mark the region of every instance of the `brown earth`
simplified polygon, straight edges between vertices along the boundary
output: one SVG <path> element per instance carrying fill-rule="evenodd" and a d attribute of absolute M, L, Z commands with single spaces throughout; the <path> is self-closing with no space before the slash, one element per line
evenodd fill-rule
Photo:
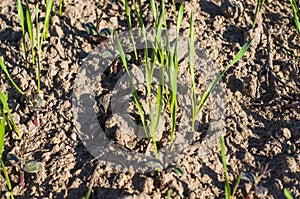
<path fill-rule="evenodd" d="M 23 135 L 22 141 L 13 133 L 6 136 L 4 156 L 11 151 L 28 159 L 42 162 L 44 169 L 36 174 L 25 174 L 26 187 L 20 187 L 18 172 L 4 158 L 13 187 L 15 198 L 82 198 L 87 192 L 92 176 L 94 181 L 92 198 L 167 198 L 167 191 L 173 189 L 172 198 L 224 198 L 224 177 L 217 135 L 210 140 L 204 138 L 208 128 L 204 122 L 200 126 L 187 150 L 174 160 L 174 164 L 184 169 L 183 175 L 179 176 L 169 167 L 160 171 L 142 172 L 135 172 L 112 167 L 105 163 L 98 164 L 95 158 L 84 145 L 84 140 L 79 138 L 72 110 L 72 95 L 77 75 L 88 56 L 95 51 L 96 45 L 92 42 L 84 27 L 87 22 L 96 22 L 96 11 L 103 14 L 100 24 L 101 28 L 109 27 L 121 32 L 127 28 L 124 8 L 121 1 L 69 1 L 64 5 L 63 17 L 59 18 L 55 6 L 50 25 L 50 39 L 44 42 L 42 68 L 42 91 L 45 95 L 42 109 L 39 113 L 40 126 L 36 128 L 33 123 L 33 114 L 22 97 L 12 86 L 4 73 L 0 72 L 1 92 L 9 92 L 9 104 L 19 128 Z M 261 166 L 269 165 L 269 171 L 258 185 L 267 188 L 268 194 L 260 198 L 284 198 L 283 188 L 288 188 L 295 198 L 300 198 L 300 107 L 286 108 L 286 104 L 300 101 L 299 92 L 300 85 L 299 76 L 299 57 L 292 57 L 288 52 L 299 55 L 300 38 L 295 27 L 289 1 L 267 1 L 262 10 L 263 14 L 258 17 L 256 28 L 251 30 L 256 2 L 252 1 L 239 2 L 235 1 L 184 1 L 185 11 L 182 27 L 182 34 L 188 34 L 188 17 L 193 10 L 195 21 L 195 36 L 201 48 L 217 68 L 222 71 L 250 36 L 256 36 L 247 54 L 231 69 L 225 75 L 222 86 L 226 92 L 222 100 L 227 103 L 224 112 L 224 130 L 216 134 L 224 134 L 227 151 L 229 178 L 232 188 L 239 172 L 258 172 Z M 14 0 L 0 1 L 0 53 L 12 77 L 21 88 L 29 93 L 36 86 L 34 65 L 28 69 L 24 66 L 21 30 Z M 247 182 L 242 180 L 237 192 L 237 198 L 256 197 Z M 147 23 L 147 27 L 151 27 L 153 21 L 149 4 L 143 4 L 143 15 Z M 170 16 L 169 26 L 174 29 L 171 3 L 165 5 Z M 115 135 L 116 143 L 127 146 L 121 139 L 128 139 L 121 133 Z M 205 107 L 201 117 L 209 113 L 209 108 Z M 33 13 L 34 2 L 30 1 L 31 12 Z M 122 70 L 113 80 L 121 76 Z M 25 150 L 20 150 L 21 146 L 25 146 Z"/>

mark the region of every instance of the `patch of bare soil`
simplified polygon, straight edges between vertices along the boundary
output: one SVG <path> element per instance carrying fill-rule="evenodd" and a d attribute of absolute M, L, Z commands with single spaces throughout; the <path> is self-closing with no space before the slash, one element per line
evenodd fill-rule
<path fill-rule="evenodd" d="M 50 29 L 50 38 L 43 44 L 42 79 L 42 91 L 45 96 L 39 116 L 40 124 L 38 128 L 33 123 L 33 112 L 29 110 L 23 98 L 11 85 L 5 74 L 0 70 L 0 87 L 2 92 L 9 92 L 9 104 L 19 128 L 23 135 L 22 140 L 16 138 L 13 133 L 6 136 L 4 158 L 16 198 L 82 198 L 86 193 L 92 177 L 94 182 L 92 198 L 166 198 L 169 190 L 173 189 L 172 198 L 224 198 L 224 177 L 218 142 L 218 136 L 207 139 L 206 133 L 208 129 L 212 103 L 208 103 L 201 114 L 198 131 L 183 152 L 174 159 L 172 165 L 167 165 L 161 171 L 137 172 L 131 168 L 126 170 L 103 163 L 99 164 L 94 154 L 86 148 L 85 140 L 79 136 L 72 109 L 74 85 L 85 62 L 97 47 L 86 32 L 84 25 L 88 22 L 96 22 L 96 11 L 103 14 L 100 23 L 101 28 L 109 27 L 121 32 L 127 29 L 124 6 L 121 1 L 69 1 L 64 6 L 63 16 L 59 18 L 55 12 L 51 18 Z M 224 135 L 227 149 L 227 158 L 230 182 L 233 185 L 239 173 L 246 172 L 258 173 L 267 164 L 269 170 L 258 185 L 267 188 L 268 193 L 263 192 L 261 198 L 284 198 L 283 188 L 288 188 L 295 198 L 300 198 L 300 106 L 290 108 L 285 105 L 300 101 L 299 92 L 300 85 L 299 58 L 290 56 L 288 52 L 299 55 L 300 37 L 295 28 L 289 1 L 267 1 L 262 10 L 263 15 L 258 16 L 255 29 L 250 31 L 253 21 L 255 6 L 255 1 L 184 1 L 185 11 L 181 32 L 187 36 L 189 24 L 188 17 L 193 10 L 195 21 L 195 36 L 201 49 L 221 72 L 251 35 L 256 35 L 253 43 L 246 55 L 231 69 L 227 73 L 223 79 L 223 89 L 225 93 L 221 98 L 226 104 L 224 111 L 224 129 L 217 133 Z M 10 0 L 0 2 L 0 53 L 12 77 L 21 88 L 28 92 L 36 87 L 35 65 L 26 69 L 22 55 L 22 37 L 15 2 Z M 115 68 L 108 65 L 99 83 L 98 94 L 95 99 L 98 119 L 101 126 L 107 129 L 105 136 L 120 148 L 130 151 L 144 152 L 147 147 L 147 142 L 137 138 L 132 134 L 126 134 L 114 127 L 124 123 L 115 124 L 120 118 L 112 114 L 110 109 L 112 89 L 110 83 L 115 84 L 125 74 L 122 68 Z M 20 187 L 19 174 L 5 159 L 7 153 L 17 151 L 28 160 L 42 161 L 43 168 L 38 174 L 25 174 L 25 187 Z M 256 197 L 248 182 L 242 180 L 236 194 L 237 198 Z M 145 3 L 142 8 L 147 27 L 151 27 L 153 23 L 150 5 Z M 174 28 L 174 17 L 171 4 L 167 3 L 167 8 L 169 28 Z M 175 174 L 173 164 L 184 169 L 183 175 Z M 128 107 L 133 119 L 137 119 L 135 109 Z M 34 2 L 30 2 L 31 13 L 34 13 Z M 167 118 L 167 125 L 163 126 L 165 132 L 169 130 Z M 199 73 L 198 86 L 203 83 Z M 166 138 L 161 134 L 161 144 Z M 142 87 L 139 94 L 145 95 Z"/>

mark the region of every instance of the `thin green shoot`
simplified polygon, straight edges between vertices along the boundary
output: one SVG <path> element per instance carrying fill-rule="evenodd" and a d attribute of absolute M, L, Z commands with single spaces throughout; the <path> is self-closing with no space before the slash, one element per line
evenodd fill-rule
<path fill-rule="evenodd" d="M 6 118 L 7 117 L 3 116 L 1 121 L 0 124 L 0 159 L 1 169 L 4 175 L 7 185 L 8 189 L 10 193 L 10 198 L 13 199 L 14 197 L 12 189 L 12 187 L 9 176 L 8 175 L 6 169 L 6 167 L 2 159 L 3 149 L 4 147 L 5 131 Z M 5 109 L 7 109 L 3 107 L 7 106 L 7 103 L 3 103 L 1 99 L 2 106 L 1 111 L 2 112 L 4 113 L 4 109 L 3 111 L 2 108 Z M 3 95 L 3 94 L 0 90 L 0 94 Z"/>
<path fill-rule="evenodd" d="M 152 47 L 153 51 L 151 57 L 151 61 L 150 65 L 146 65 L 147 94 L 147 98 L 149 106 L 150 114 L 150 131 L 156 158 L 158 158 L 158 150 L 156 141 L 157 131 L 158 126 L 162 113 L 163 94 L 164 90 L 164 59 L 162 39 L 162 30 L 164 14 L 164 3 L 162 2 L 161 8 L 162 10 L 159 17 L 160 18 L 154 17 L 159 20 L 154 22 L 156 23 L 155 27 L 154 34 L 155 40 L 153 44 L 152 42 Z M 157 89 L 156 103 L 155 112 L 155 117 L 154 112 L 152 107 L 151 98 L 152 89 L 153 73 L 155 69 L 155 64 L 158 62 L 160 71 L 159 82 Z M 154 10 L 157 16 L 157 5 L 152 1 Z M 158 55 L 160 57 L 160 61 L 158 61 Z M 145 59 L 149 59 L 146 56 Z"/>
<path fill-rule="evenodd" d="M 137 8 L 136 3 L 136 2 L 137 1 L 133 0 L 134 8 L 135 13 L 137 17 L 139 26 L 141 27 L 143 34 L 145 29 L 145 28 L 142 17 L 141 12 L 141 10 Z"/>
<path fill-rule="evenodd" d="M 3 108 L 2 110 L 4 114 L 4 112 L 6 112 L 9 118 L 9 120 L 7 120 L 7 124 L 8 123 L 10 122 L 13 127 L 13 128 L 18 135 L 20 139 L 21 138 L 21 134 L 18 129 L 16 123 L 14 121 L 12 114 L 10 110 L 7 102 L 8 100 L 8 94 L 7 92 L 5 96 L 0 90 L 0 100 L 2 104 Z M 5 118 L 4 116 L 3 118 Z"/>
<path fill-rule="evenodd" d="M 181 5 L 179 10 L 178 13 L 176 28 L 176 33 L 175 50 L 174 54 L 170 53 L 169 55 L 169 59 L 168 72 L 170 84 L 171 94 L 170 108 L 171 124 L 171 136 L 170 144 L 172 145 L 174 141 L 175 135 L 176 122 L 177 110 L 177 85 L 178 65 L 178 36 L 180 28 L 182 21 L 184 11 L 184 7 L 185 6 Z M 168 41 L 167 40 L 168 45 L 170 45 Z M 172 147 L 171 147 L 170 149 L 172 152 Z"/>
<path fill-rule="evenodd" d="M 241 174 L 239 174 L 233 189 L 231 196 L 233 198 L 236 192 L 240 182 L 241 178 Z"/>
<path fill-rule="evenodd" d="M 60 18 L 62 15 L 63 1 L 64 0 L 59 0 L 59 4 L 58 15 Z"/>
<path fill-rule="evenodd" d="M 28 67 L 27 53 L 27 49 L 25 37 L 26 34 L 25 29 L 25 22 L 23 10 L 22 4 L 20 0 L 17 0 L 16 3 L 17 8 L 18 12 L 19 19 L 22 31 L 22 36 L 23 50 L 24 52 L 23 57 L 26 63 L 26 67 Z"/>
<path fill-rule="evenodd" d="M 8 106 L 7 103 L 7 98 L 9 98 L 0 91 L 0 101 L 2 105 L 1 109 L 0 107 L 0 112 L 3 118 L 5 118 L 7 120 L 6 110 Z M 8 126 L 11 132 L 12 130 L 13 132 L 13 127 L 11 123 L 9 122 L 7 122 Z"/>
<path fill-rule="evenodd" d="M 154 0 L 150 0 L 150 2 L 152 13 L 154 17 L 154 21 L 157 21 L 158 17 L 158 10 L 157 5 Z"/>
<path fill-rule="evenodd" d="M 236 192 L 240 182 L 241 178 L 241 174 L 239 174 L 233 189 L 232 193 L 231 193 L 229 181 L 228 177 L 228 173 L 226 159 L 226 149 L 224 141 L 224 139 L 221 135 L 220 137 L 220 141 L 221 153 L 221 158 L 223 166 L 224 173 L 225 177 L 225 182 L 224 186 L 225 190 L 225 198 L 228 199 L 234 198 L 234 196 Z"/>
<path fill-rule="evenodd" d="M 3 148 L 4 146 L 5 133 L 5 129 L 6 117 L 3 117 L 0 124 L 0 159 L 2 159 Z"/>
<path fill-rule="evenodd" d="M 293 197 L 290 192 L 289 192 L 287 188 L 284 188 L 284 194 L 287 199 L 293 199 Z"/>
<path fill-rule="evenodd" d="M 89 199 L 91 196 L 92 192 L 92 188 L 89 188 L 87 193 L 86 194 L 82 199 Z"/>
<path fill-rule="evenodd" d="M 224 173 L 225 177 L 225 186 L 224 184 L 225 192 L 225 197 L 226 199 L 230 199 L 230 195 L 231 195 L 230 191 L 230 187 L 228 178 L 228 174 L 226 160 L 226 148 L 224 142 L 224 140 L 222 136 L 220 136 L 220 140 L 221 152 L 221 158 L 223 166 Z"/>
<path fill-rule="evenodd" d="M 40 35 L 40 31 L 38 23 L 39 13 L 39 5 L 40 4 L 36 3 L 35 11 L 36 19 L 36 36 L 37 52 L 37 56 L 38 54 L 37 60 L 38 58 L 37 63 L 37 72 L 36 70 L 37 76 L 37 85 L 38 93 L 40 93 L 40 76 L 41 60 L 41 50 L 43 39 L 42 35 L 41 37 Z"/>
<path fill-rule="evenodd" d="M 32 63 L 33 65 L 35 61 L 34 50 L 34 42 L 33 31 L 33 27 L 31 19 L 31 15 L 29 7 L 28 0 L 26 0 L 26 18 L 28 30 L 29 35 L 30 39 L 31 46 L 32 58 Z"/>
<path fill-rule="evenodd" d="M 254 18 L 252 26 L 252 28 L 254 28 L 258 14 L 260 11 L 265 2 L 265 0 L 257 0 L 257 3 L 255 11 Z"/>
<path fill-rule="evenodd" d="M 14 199 L 14 198 L 11 182 L 7 172 L 6 167 L 2 159 L 0 159 L 0 162 L 3 174 L 7 183 L 7 186 L 10 193 L 10 198 L 13 199 Z"/>
<path fill-rule="evenodd" d="M 141 14 L 142 12 L 142 5 L 141 0 L 137 0 L 139 11 Z M 133 1 L 134 3 L 135 5 L 135 1 Z"/>
<path fill-rule="evenodd" d="M 43 34 L 43 39 L 46 39 L 44 40 L 48 39 L 49 24 L 50 22 L 51 12 L 53 0 L 47 0 L 46 9 L 45 21 L 44 22 L 43 31 L 42 36 Z"/>
<path fill-rule="evenodd" d="M 170 188 L 167 193 L 167 199 L 171 199 L 173 197 L 171 197 L 173 193 L 173 189 L 171 188 Z"/>
<path fill-rule="evenodd" d="M 294 0 L 290 0 L 290 3 L 292 7 L 293 15 L 295 24 L 298 31 L 299 34 L 300 32 L 300 24 L 299 19 L 300 15 L 299 10 L 297 4 L 298 3 Z"/>
<path fill-rule="evenodd" d="M 127 63 L 126 57 L 119 39 L 118 35 L 116 34 L 115 36 L 117 45 L 120 53 L 121 60 L 127 73 L 130 80 L 130 83 L 132 90 L 134 101 L 136 105 L 141 118 L 141 119 L 144 129 L 146 136 L 149 137 L 148 131 L 145 120 L 145 116 L 144 111 L 138 99 L 138 95 L 135 87 L 132 81 L 132 79 Z"/>
<path fill-rule="evenodd" d="M 197 115 L 196 112 L 196 91 L 195 76 L 194 65 L 195 67 L 194 54 L 195 50 L 194 49 L 194 24 L 193 15 L 191 12 L 190 21 L 190 31 L 189 35 L 188 52 L 189 65 L 191 77 L 191 84 L 192 86 L 191 91 L 192 109 L 192 130 L 194 133 L 195 129 L 195 120 Z"/>
<path fill-rule="evenodd" d="M 125 8 L 126 15 L 128 27 L 129 28 L 129 32 L 133 46 L 134 49 L 135 59 L 138 60 L 138 56 L 135 43 L 134 38 L 132 32 L 132 28 L 131 15 L 131 11 L 128 4 L 128 0 L 124 0 Z"/>
<path fill-rule="evenodd" d="M 5 73 L 9 79 L 12 84 L 20 94 L 24 95 L 25 94 L 17 85 L 13 80 L 10 75 L 5 65 L 4 64 L 2 57 L 0 57 L 0 65 L 2 69 Z"/>
<path fill-rule="evenodd" d="M 139 0 L 139 5 L 140 9 L 138 9 L 136 5 L 136 1 L 134 0 L 133 0 L 135 11 L 136 17 L 137 15 L 138 23 L 142 31 L 143 36 L 144 40 L 144 45 L 145 43 L 144 50 L 144 59 L 147 66 L 148 64 L 148 47 L 146 33 L 146 29 L 143 21 L 140 4 L 142 3 Z"/>
<path fill-rule="evenodd" d="M 223 71 L 219 74 L 217 76 L 210 84 L 208 88 L 203 94 L 201 98 L 198 106 L 196 110 L 196 114 L 197 116 L 202 107 L 203 106 L 217 84 L 227 71 L 243 56 L 246 52 L 250 46 L 252 39 L 249 40 L 249 41 L 244 44 L 244 45 L 233 59 L 225 69 L 224 71 Z"/>

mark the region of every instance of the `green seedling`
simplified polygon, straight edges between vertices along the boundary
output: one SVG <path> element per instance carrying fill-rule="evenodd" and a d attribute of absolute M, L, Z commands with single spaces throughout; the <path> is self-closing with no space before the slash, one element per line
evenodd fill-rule
<path fill-rule="evenodd" d="M 252 26 L 252 28 L 254 28 L 258 14 L 260 11 L 265 2 L 265 0 L 257 0 L 256 8 L 255 11 L 254 18 Z"/>
<path fill-rule="evenodd" d="M 244 45 L 233 59 L 225 69 L 225 70 L 218 74 L 216 78 L 211 82 L 208 88 L 203 94 L 198 105 L 196 105 L 195 85 L 195 80 L 194 67 L 193 69 L 194 63 L 194 58 L 190 51 L 194 49 L 193 45 L 194 44 L 190 42 L 189 47 L 190 70 L 192 82 L 192 104 L 193 102 L 192 109 L 193 107 L 192 114 L 192 129 L 194 132 L 194 127 L 195 119 L 199 113 L 201 109 L 217 84 L 228 70 L 244 55 L 250 46 L 252 39 L 249 40 L 249 41 L 244 44 Z M 190 41 L 192 41 L 194 37 L 190 36 Z"/>
<path fill-rule="evenodd" d="M 104 44 L 108 39 L 112 39 L 111 41 L 113 40 L 114 30 L 111 30 L 113 29 L 107 27 L 105 28 L 100 29 L 100 21 L 101 23 L 103 13 L 101 13 L 100 17 L 99 15 L 96 9 L 96 26 L 91 22 L 86 23 L 84 26 L 87 32 L 90 36 L 90 41 L 95 44 L 100 45 L 101 50 L 102 49 L 104 48 Z"/>
<path fill-rule="evenodd" d="M 233 189 L 232 194 L 231 191 L 228 177 L 228 173 L 226 159 L 226 149 L 223 137 L 221 135 L 220 137 L 221 154 L 221 158 L 223 166 L 224 174 L 225 178 L 225 182 L 224 186 L 225 190 L 225 198 L 228 199 L 234 198 L 235 193 L 237 189 L 241 179 L 241 175 L 239 175 Z"/>
<path fill-rule="evenodd" d="M 129 77 L 131 86 L 134 99 L 134 101 L 137 107 L 140 114 L 141 118 L 144 128 L 145 131 L 148 136 L 147 131 L 148 133 L 146 126 L 145 118 L 144 116 L 144 112 L 142 107 L 138 100 L 138 95 L 135 87 L 132 81 L 132 79 L 127 63 L 126 56 L 123 50 L 123 48 L 121 44 L 117 34 L 116 35 L 116 41 L 118 48 L 118 49 L 120 53 L 121 60 L 126 71 Z"/>
<path fill-rule="evenodd" d="M 36 173 L 40 171 L 43 168 L 41 163 L 36 161 L 33 161 L 25 162 L 24 159 L 22 159 L 18 158 L 15 154 L 11 153 L 10 152 L 7 156 L 8 161 L 16 168 L 20 175 L 19 178 L 20 186 L 23 187 L 25 186 L 25 183 L 24 172 L 31 173 Z"/>
<path fill-rule="evenodd" d="M 300 34 L 300 24 L 299 19 L 300 15 L 299 10 L 297 4 L 298 3 L 294 0 L 290 0 L 290 3 L 292 7 L 292 10 L 295 24 L 299 34 Z"/>
<path fill-rule="evenodd" d="M 180 166 L 173 165 L 168 167 L 171 168 L 173 172 L 175 172 L 177 176 L 181 177 L 184 173 L 183 167 L 182 169 Z"/>
<path fill-rule="evenodd" d="M 191 77 L 191 92 L 192 110 L 192 130 L 194 133 L 195 129 L 195 120 L 197 116 L 198 113 L 195 111 L 197 110 L 196 105 L 196 91 L 195 76 L 194 65 L 195 67 L 194 52 L 195 52 L 194 45 L 194 24 L 193 15 L 191 12 L 190 21 L 190 30 L 188 47 L 188 51 L 189 65 Z"/>
<path fill-rule="evenodd" d="M 100 29 L 93 24 L 94 23 L 89 22 L 85 24 L 85 28 L 87 32 L 90 36 L 90 37 L 93 42 L 94 43 L 99 44 L 102 49 L 104 48 L 104 41 L 108 40 L 111 36 L 112 37 L 114 31 L 110 28 L 104 28 L 100 30 L 98 30 Z"/>
<path fill-rule="evenodd" d="M 177 86 L 178 80 L 177 82 L 178 70 L 179 63 L 178 58 L 178 37 L 184 11 L 184 9 L 183 5 L 181 5 L 177 16 L 176 32 L 175 51 L 173 55 L 171 53 L 169 54 L 168 55 L 169 64 L 167 65 L 168 75 L 169 76 L 171 93 L 170 97 L 171 97 L 170 101 L 170 105 L 171 125 L 171 138 L 170 142 L 172 147 L 175 137 L 176 120 L 177 106 Z M 170 43 L 167 37 L 167 48 L 170 48 Z M 171 146 L 171 151 L 173 150 Z"/>

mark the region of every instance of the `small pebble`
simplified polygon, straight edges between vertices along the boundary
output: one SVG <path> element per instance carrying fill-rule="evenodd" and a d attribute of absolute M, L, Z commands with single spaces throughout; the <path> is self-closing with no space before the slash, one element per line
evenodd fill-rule
<path fill-rule="evenodd" d="M 289 129 L 287 128 L 285 128 L 281 131 L 283 131 L 283 134 L 285 138 L 290 139 L 291 137 L 291 133 Z"/>
<path fill-rule="evenodd" d="M 72 140 L 77 141 L 77 134 L 73 132 L 70 136 L 70 137 Z"/>

